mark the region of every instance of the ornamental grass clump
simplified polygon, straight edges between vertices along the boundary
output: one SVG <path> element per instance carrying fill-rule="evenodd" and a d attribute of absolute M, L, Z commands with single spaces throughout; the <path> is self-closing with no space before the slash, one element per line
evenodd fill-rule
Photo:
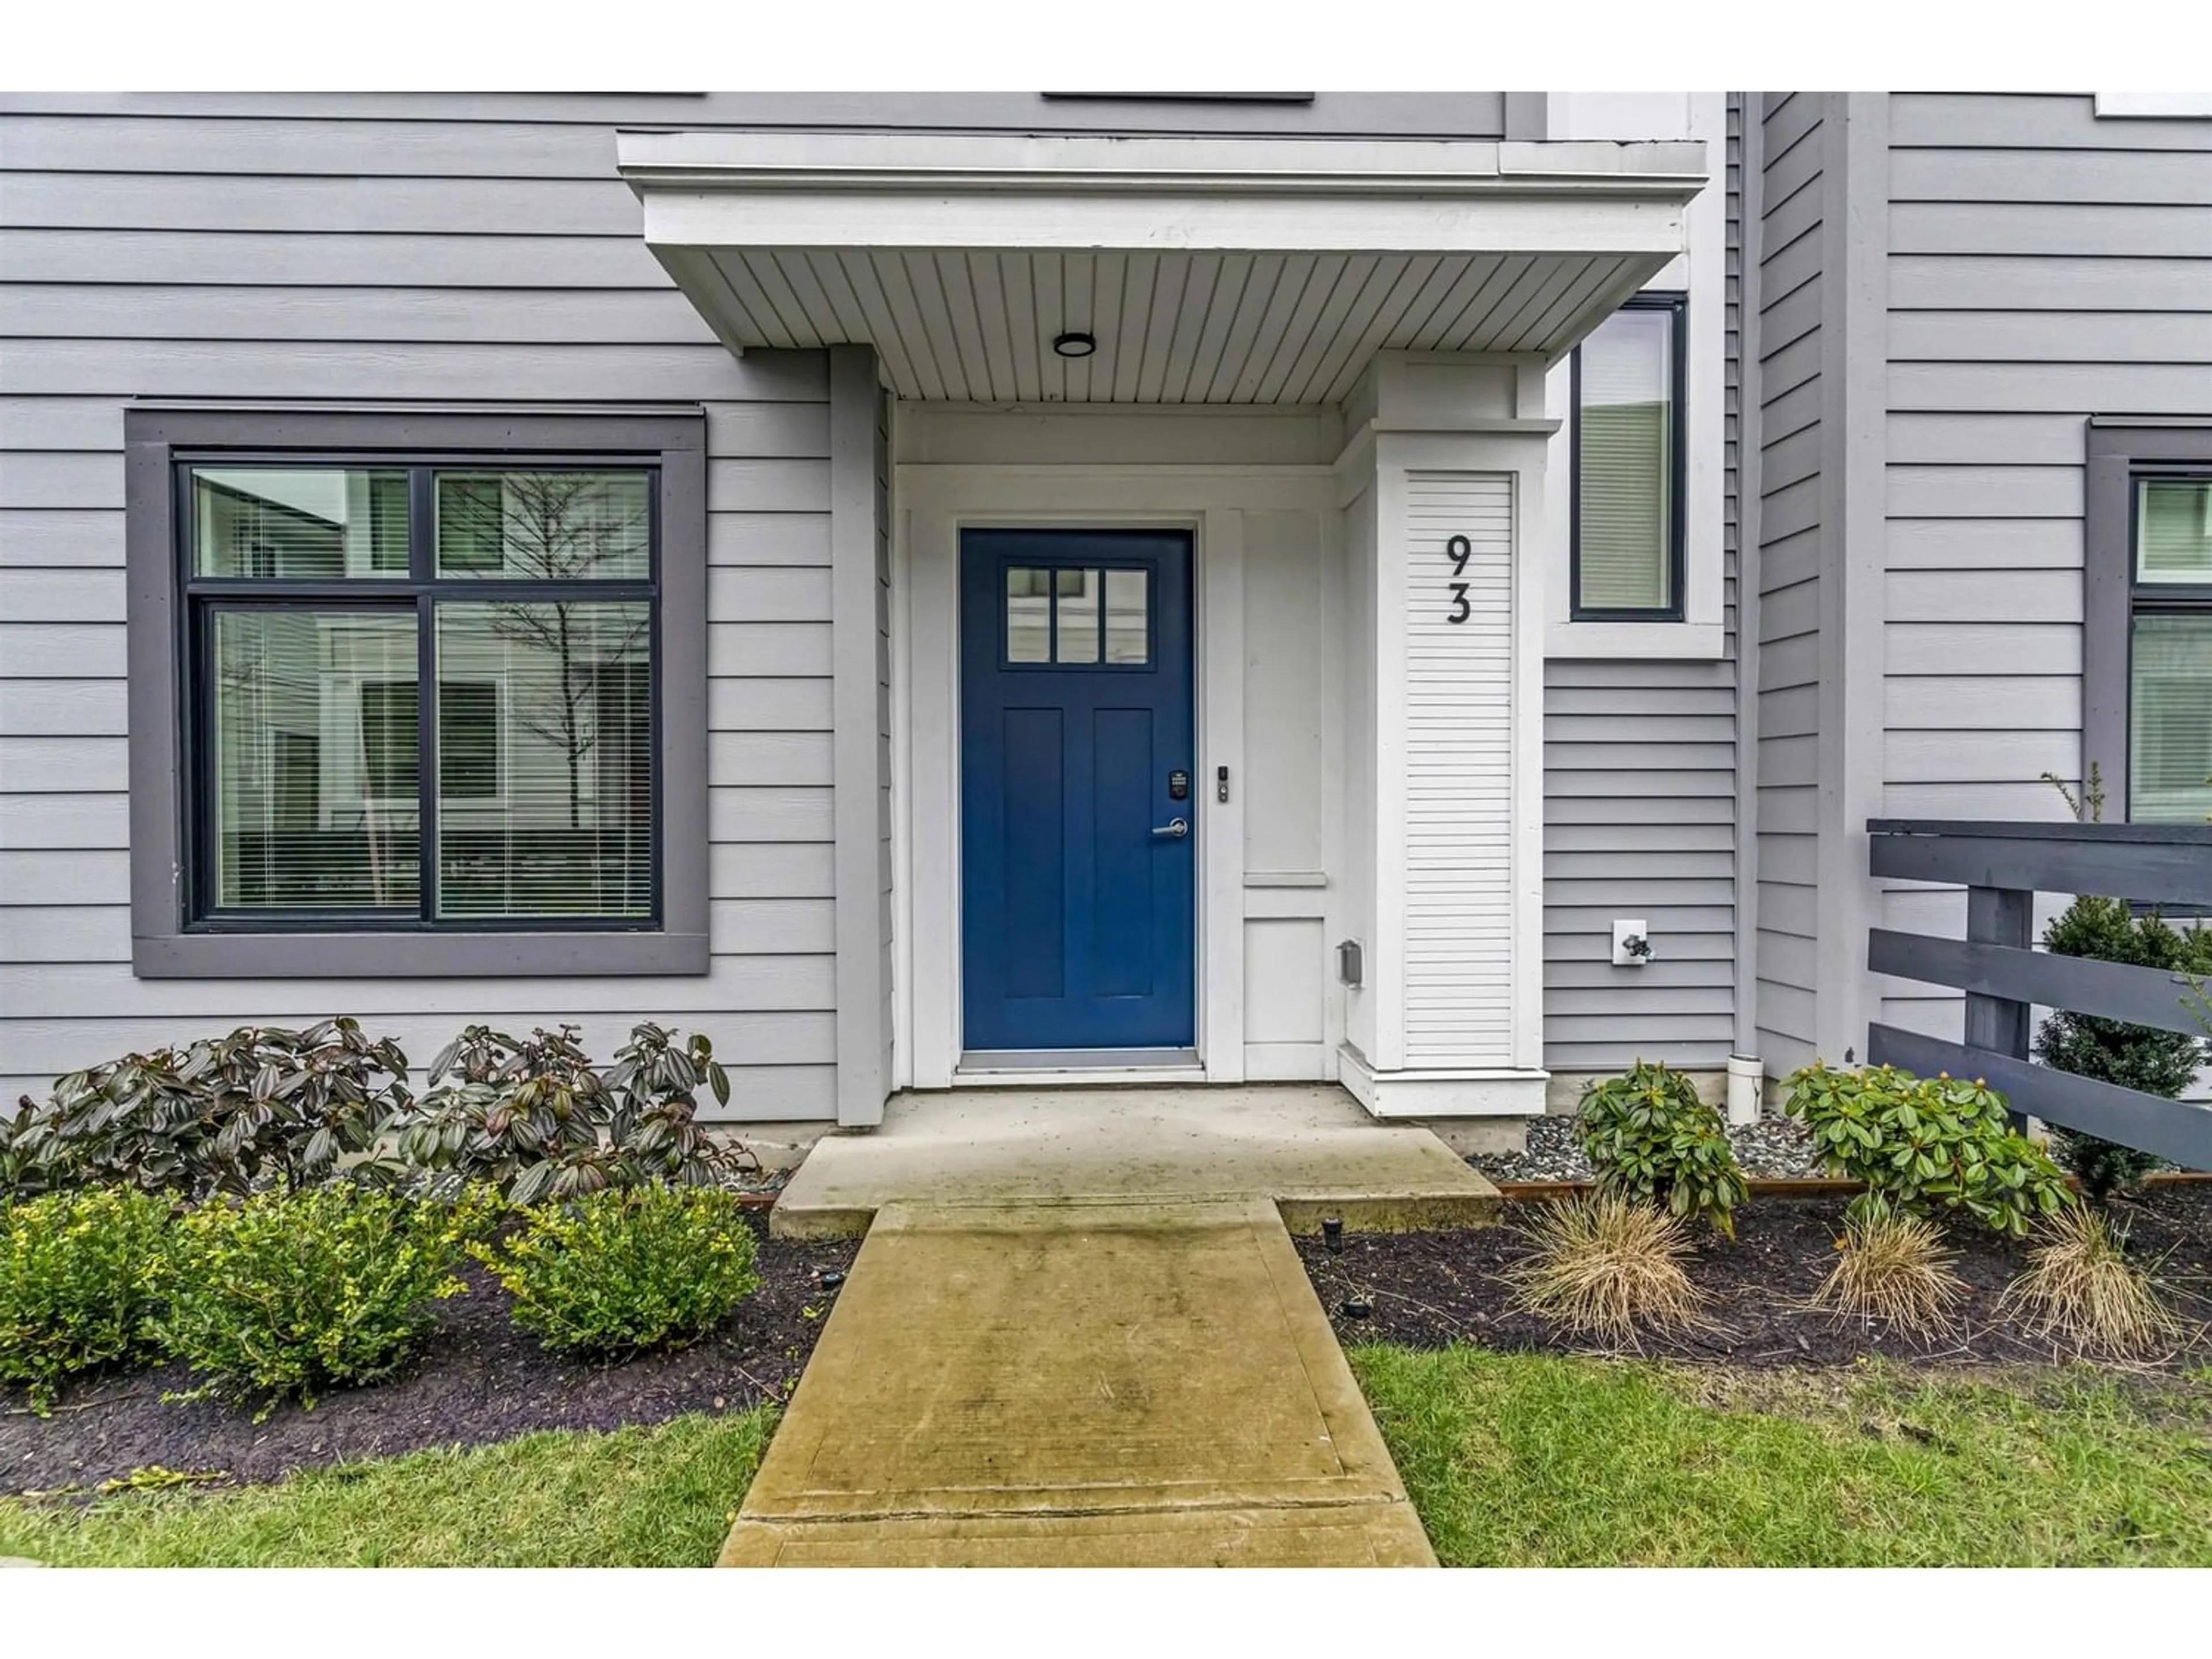
<path fill-rule="evenodd" d="M 1687 1222 L 1647 1202 L 1603 1193 L 1550 1205 L 1526 1232 L 1534 1248 L 1526 1258 L 1502 1275 L 1512 1291 L 1512 1305 L 1578 1333 L 1594 1335 L 1616 1345 L 1634 1345 L 1640 1332 L 1672 1333 L 1702 1325 L 1705 1296 L 1689 1279 L 1685 1265 L 1692 1248 Z"/>
<path fill-rule="evenodd" d="M 2079 1206 L 2054 1218 L 2039 1228 L 2027 1267 L 2003 1291 L 1998 1306 L 2024 1316 L 2036 1334 L 2061 1342 L 2081 1355 L 2120 1359 L 2150 1358 L 2172 1346 L 2184 1334 L 2183 1322 L 2161 1291 L 2155 1278 L 2128 1258 L 2126 1232 L 2100 1210 Z"/>
<path fill-rule="evenodd" d="M 514 1320 L 556 1352 L 610 1357 L 688 1344 L 725 1319 L 758 1287 L 756 1240 L 738 1195 L 719 1188 L 651 1186 L 598 1191 L 531 1212 L 515 1232 L 472 1249 L 514 1297 Z"/>
<path fill-rule="evenodd" d="M 1970 1292 L 1967 1284 L 1954 1271 L 1959 1253 L 1947 1246 L 1940 1226 L 1926 1218 L 1880 1209 L 1847 1217 L 1837 1263 L 1810 1300 L 1813 1308 L 1854 1318 L 1879 1319 L 1905 1334 L 1925 1340 L 1954 1330 L 1958 1310 Z"/>
<path fill-rule="evenodd" d="M 157 1305 L 157 1285 L 171 1223 L 171 1206 L 160 1198 L 124 1188 L 48 1194 L 0 1209 L 0 1380 L 27 1385 L 32 1409 L 42 1414 L 50 1409 L 60 1383 L 71 1376 L 104 1367 L 127 1365 L 151 1357 L 155 1348 L 148 1327 Z"/>
<path fill-rule="evenodd" d="M 1856 1072 L 1814 1063 L 1790 1075 L 1784 1111 L 1808 1124 L 1814 1148 L 1831 1172 L 1863 1181 L 1869 1189 L 1851 1205 L 1851 1213 L 1870 1220 L 1888 1211 L 1932 1216 L 1960 1210 L 2001 1233 L 2025 1237 L 2032 1222 L 2075 1202 L 2063 1173 L 2043 1150 L 2009 1125 L 2004 1097 L 1978 1079 L 1919 1077 L 1893 1066 L 1873 1066 Z"/>
<path fill-rule="evenodd" d="M 1629 1073 L 1589 1086 L 1582 1097 L 1575 1129 L 1604 1192 L 1653 1201 L 1675 1217 L 1702 1219 L 1733 1239 L 1733 1207 L 1747 1195 L 1747 1185 L 1717 1111 L 1700 1098 L 1691 1079 L 1662 1064 L 1638 1062 Z"/>
<path fill-rule="evenodd" d="M 258 1405 L 257 1421 L 289 1397 L 311 1407 L 325 1390 L 374 1382 L 404 1365 L 434 1320 L 434 1304 L 466 1288 L 458 1273 L 467 1243 L 487 1231 L 496 1212 L 489 1198 L 472 1193 L 456 1203 L 409 1199 L 366 1188 L 331 1185 L 296 1191 L 277 1188 L 237 1201 L 214 1201 L 187 1214 L 177 1226 L 162 1285 L 167 1305 L 155 1326 L 165 1349 L 191 1367 L 200 1382 L 185 1398 L 213 1397 Z"/>

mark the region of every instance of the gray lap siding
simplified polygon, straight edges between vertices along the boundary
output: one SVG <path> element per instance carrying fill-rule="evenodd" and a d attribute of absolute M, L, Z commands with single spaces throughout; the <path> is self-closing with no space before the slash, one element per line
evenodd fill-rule
<path fill-rule="evenodd" d="M 375 119 L 389 106 L 357 100 L 363 119 L 276 118 L 264 100 L 9 99 L 0 124 L 0 1099 L 43 1087 L 60 1070 L 243 1023 L 356 1013 L 425 1060 L 462 1023 L 578 1024 L 603 1054 L 644 1018 L 707 1030 L 734 1073 L 733 1116 L 822 1120 L 836 1114 L 828 372 L 821 354 L 728 355 L 643 249 L 636 201 L 613 173 L 611 119 L 681 119 L 693 100 L 630 99 L 592 119 L 573 118 L 598 100 L 506 100 L 537 113 L 494 123 Z M 248 401 L 698 404 L 707 412 L 710 969 L 704 975 L 554 978 L 137 981 L 131 974 L 125 706 L 124 404 L 135 397 Z"/>

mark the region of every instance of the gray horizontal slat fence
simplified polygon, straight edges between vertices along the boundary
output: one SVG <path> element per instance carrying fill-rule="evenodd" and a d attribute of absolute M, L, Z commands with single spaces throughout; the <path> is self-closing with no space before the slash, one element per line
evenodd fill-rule
<path fill-rule="evenodd" d="M 1957 884 L 1967 888 L 1967 938 L 1962 941 L 1880 928 L 1869 931 L 1869 969 L 1966 992 L 1963 1043 L 1876 1022 L 1869 1030 L 1869 1060 L 1926 1074 L 1940 1072 L 1984 1079 L 2008 1096 L 2014 1110 L 2199 1169 L 2212 1167 L 2212 1108 L 2175 1101 L 2033 1064 L 2029 1050 L 2030 1009 L 2040 1005 L 2194 1036 L 2212 1022 L 2212 1000 L 2184 974 L 2038 952 L 2031 948 L 2030 925 L 2035 893 L 2100 893 L 2179 907 L 2212 906 L 2212 826 L 1875 819 L 1869 822 L 1870 872 L 1874 876 Z"/>

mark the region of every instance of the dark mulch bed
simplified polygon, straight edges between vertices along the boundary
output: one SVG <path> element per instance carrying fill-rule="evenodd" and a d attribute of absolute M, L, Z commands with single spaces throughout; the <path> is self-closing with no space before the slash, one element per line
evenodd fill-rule
<path fill-rule="evenodd" d="M 1737 1210 L 1737 1242 L 1711 1236 L 1700 1242 L 1690 1275 L 1715 1298 L 1711 1311 L 1723 1331 L 1674 1340 L 1646 1339 L 1643 1351 L 1651 1355 L 1738 1367 L 1850 1365 L 1868 1355 L 1948 1366 L 2049 1363 L 2060 1355 L 1994 1308 L 1999 1293 L 2026 1262 L 2026 1248 L 1980 1228 L 1954 1224 L 1948 1237 L 1961 1255 L 1955 1268 L 1973 1291 L 1960 1334 L 1928 1349 L 1874 1322 L 1848 1322 L 1800 1310 L 1831 1268 L 1846 1198 L 1758 1196 Z M 1508 1206 L 1506 1225 L 1468 1231 L 1346 1235 L 1340 1255 L 1328 1254 L 1320 1237 L 1300 1237 L 1296 1243 L 1340 1340 L 1435 1347 L 1459 1340 L 1504 1351 L 1604 1352 L 1598 1343 L 1562 1334 L 1535 1316 L 1508 1310 L 1509 1291 L 1495 1275 L 1527 1253 L 1519 1229 L 1538 1209 L 1535 1202 Z M 2181 1310 L 2192 1322 L 2212 1319 L 2212 1184 L 2162 1186 L 2113 1204 L 2116 1217 L 2130 1224 L 2131 1251 L 2148 1262 L 2165 1256 L 2158 1273 L 2182 1294 Z M 2191 1341 L 2166 1365 L 2200 1365 L 2212 1361 L 2212 1339 L 2199 1322 Z M 1370 1308 L 1364 1318 L 1346 1314 L 1346 1302 L 1364 1299 Z"/>
<path fill-rule="evenodd" d="M 471 1267 L 469 1291 L 439 1304 L 439 1327 L 406 1370 L 375 1386 L 325 1395 L 312 1410 L 287 1405 L 258 1425 L 249 1411 L 212 1402 L 165 1402 L 161 1396 L 191 1386 L 182 1366 L 88 1382 L 64 1395 L 49 1419 L 29 1414 L 21 1391 L 9 1390 L 0 1423 L 0 1492 L 89 1488 L 154 1464 L 179 1472 L 222 1472 L 237 1481 L 270 1481 L 301 1468 L 428 1447 L 489 1443 L 538 1429 L 597 1429 L 655 1424 L 692 1411 L 734 1412 L 787 1397 L 805 1364 L 833 1299 L 815 1275 L 849 1269 L 858 1241 L 789 1242 L 766 1238 L 764 1214 L 758 1222 L 761 1288 L 733 1316 L 692 1347 L 609 1365 L 556 1360 L 510 1322 L 507 1296 L 487 1274 Z"/>

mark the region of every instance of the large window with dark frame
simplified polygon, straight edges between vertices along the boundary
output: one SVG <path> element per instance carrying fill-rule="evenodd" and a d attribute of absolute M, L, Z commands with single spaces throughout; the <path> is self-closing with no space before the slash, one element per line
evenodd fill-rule
<path fill-rule="evenodd" d="M 2202 823 L 2212 816 L 2212 471 L 2156 469 L 2131 475 L 2129 550 L 2128 811 L 2132 820 Z"/>
<path fill-rule="evenodd" d="M 1674 621 L 1684 616 L 1684 392 L 1686 296 L 1674 292 L 1636 295 L 1577 346 L 1572 357 L 1572 425 L 1571 617 L 1577 621 Z"/>
<path fill-rule="evenodd" d="M 657 925 L 660 905 L 656 665 L 659 624 L 659 471 L 653 466 L 562 460 L 250 458 L 179 456 L 175 471 L 179 556 L 187 926 L 197 931 L 633 929 Z"/>

